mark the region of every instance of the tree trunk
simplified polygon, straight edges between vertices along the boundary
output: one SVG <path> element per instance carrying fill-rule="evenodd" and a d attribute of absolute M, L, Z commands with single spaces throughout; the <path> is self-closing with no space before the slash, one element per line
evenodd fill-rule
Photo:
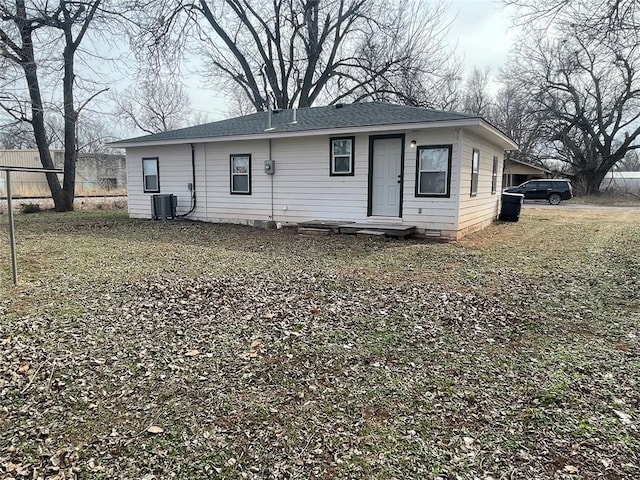
<path fill-rule="evenodd" d="M 37 67 L 35 62 L 31 32 L 25 25 L 21 29 L 24 56 L 21 65 L 23 69 L 28 87 L 30 98 L 32 114 L 32 118 L 31 122 L 37 147 L 39 152 L 40 160 L 43 167 L 49 169 L 53 169 L 56 167 L 52 159 L 46 134 L 46 129 L 44 121 L 44 111 L 40 88 L 37 73 Z M 66 211 L 65 204 L 66 206 L 65 197 L 56 173 L 47 173 L 46 177 L 52 196 L 54 203 L 55 211 Z"/>
<path fill-rule="evenodd" d="M 76 162 L 77 151 L 76 150 L 76 130 L 78 114 L 74 108 L 74 52 L 73 47 L 67 44 L 63 54 L 64 62 L 63 94 L 64 108 L 64 134 L 65 142 L 64 165 L 63 196 L 64 211 L 72 211 L 74 202 L 75 192 Z"/>
<path fill-rule="evenodd" d="M 308 0 L 304 6 L 305 23 L 307 27 L 308 39 L 308 43 L 306 51 L 308 62 L 300 90 L 299 107 L 310 107 L 314 101 L 311 97 L 311 93 L 313 86 L 313 79 L 320 56 L 322 47 L 319 42 L 319 17 L 318 0 Z"/>
<path fill-rule="evenodd" d="M 596 196 L 600 194 L 600 185 L 606 174 L 606 172 L 603 173 L 590 171 L 584 171 L 577 174 L 573 177 L 572 184 L 577 191 L 579 193 L 583 195 Z"/>

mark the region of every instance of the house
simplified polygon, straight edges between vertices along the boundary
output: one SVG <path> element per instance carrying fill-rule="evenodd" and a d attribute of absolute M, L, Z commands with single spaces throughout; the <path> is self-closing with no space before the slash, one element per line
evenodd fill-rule
<path fill-rule="evenodd" d="M 315 220 L 326 220 L 372 224 L 414 225 L 419 234 L 455 239 L 491 224 L 499 212 L 504 151 L 518 148 L 514 142 L 482 118 L 420 108 L 373 102 L 257 113 L 237 118 L 115 142 L 109 146 L 126 148 L 129 215 L 136 218 L 150 218 L 154 216 L 152 195 L 171 194 L 176 196 L 177 212 L 195 220 L 260 225 L 279 223 L 286 225 Z"/>
<path fill-rule="evenodd" d="M 126 189 L 126 172 L 125 157 L 121 155 L 79 152 L 76 161 L 76 194 L 83 194 L 90 193 L 97 194 L 110 192 L 114 189 Z M 43 173 L 27 172 L 13 172 L 12 177 L 12 188 L 13 194 L 20 197 L 50 196 L 50 191 L 46 178 Z M 19 150 L 0 150 L 0 166 L 42 168 L 38 149 L 21 149 Z M 64 150 L 52 149 L 51 153 L 55 168 L 64 169 Z M 5 178 L 0 174 L 0 196 L 6 196 Z M 61 183 L 64 175 L 58 174 Z"/>
<path fill-rule="evenodd" d="M 505 161 L 503 176 L 503 188 L 517 186 L 529 180 L 547 178 L 553 175 L 551 171 L 524 161 L 513 158 L 507 158 Z"/>

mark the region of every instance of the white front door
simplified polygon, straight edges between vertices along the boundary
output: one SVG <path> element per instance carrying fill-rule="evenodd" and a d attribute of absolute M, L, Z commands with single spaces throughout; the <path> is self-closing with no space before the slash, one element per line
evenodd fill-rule
<path fill-rule="evenodd" d="M 372 159 L 372 172 L 371 193 L 371 215 L 376 216 L 400 217 L 401 185 L 402 180 L 401 175 L 402 143 L 402 138 L 385 138 L 383 139 L 374 139 L 372 146 L 373 150 Z"/>

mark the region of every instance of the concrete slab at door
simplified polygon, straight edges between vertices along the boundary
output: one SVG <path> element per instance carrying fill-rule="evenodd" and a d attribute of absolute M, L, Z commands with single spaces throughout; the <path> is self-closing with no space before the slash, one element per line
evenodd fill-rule
<path fill-rule="evenodd" d="M 400 217 L 401 188 L 402 138 L 373 139 L 372 170 L 371 197 L 371 215 L 375 216 Z"/>

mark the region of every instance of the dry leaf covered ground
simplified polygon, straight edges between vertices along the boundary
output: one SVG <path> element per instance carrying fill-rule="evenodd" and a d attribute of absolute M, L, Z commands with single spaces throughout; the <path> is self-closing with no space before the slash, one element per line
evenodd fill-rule
<path fill-rule="evenodd" d="M 603 212 L 528 208 L 518 224 L 497 224 L 458 243 L 365 240 L 347 236 L 305 237 L 290 231 L 266 231 L 237 226 L 129 220 L 124 212 L 43 213 L 16 217 L 21 286 L 11 288 L 6 241 L 0 248 L 0 478 L 57 478 L 402 479 L 629 479 L 640 478 L 640 211 Z"/>

